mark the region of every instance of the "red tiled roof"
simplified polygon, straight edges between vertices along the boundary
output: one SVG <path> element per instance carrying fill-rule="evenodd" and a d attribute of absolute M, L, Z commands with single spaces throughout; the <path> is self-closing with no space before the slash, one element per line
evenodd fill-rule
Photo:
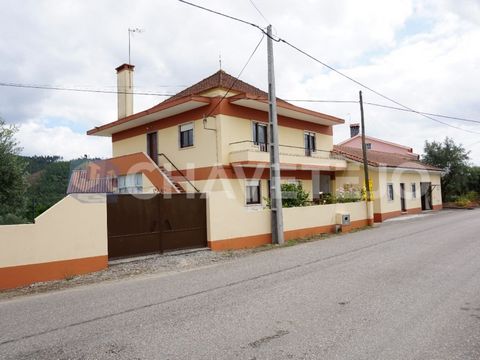
<path fill-rule="evenodd" d="M 116 177 L 107 177 L 99 178 L 101 177 L 91 178 L 88 174 L 88 170 L 73 170 L 71 174 L 67 191 L 67 194 L 78 193 L 113 193 L 116 183 Z"/>
<path fill-rule="evenodd" d="M 412 156 L 401 154 L 390 153 L 371 150 L 367 150 L 367 158 L 369 166 L 378 167 L 382 166 L 391 167 L 398 167 L 402 168 L 423 170 L 442 171 L 442 169 L 426 164 L 418 160 L 413 159 Z M 333 151 L 338 154 L 344 156 L 345 158 L 359 162 L 363 162 L 363 153 L 361 148 L 357 148 L 335 145 Z"/>
<path fill-rule="evenodd" d="M 164 103 L 187 96 L 194 95 L 198 95 L 210 89 L 219 88 L 230 89 L 231 86 L 233 91 L 242 93 L 246 93 L 267 99 L 268 97 L 267 93 L 253 86 L 234 77 L 222 70 L 219 71 L 195 84 L 185 89 L 164 101 Z"/>

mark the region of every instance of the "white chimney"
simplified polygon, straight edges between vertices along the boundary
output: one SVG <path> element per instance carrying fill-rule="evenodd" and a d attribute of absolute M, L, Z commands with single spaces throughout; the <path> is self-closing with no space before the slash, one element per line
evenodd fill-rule
<path fill-rule="evenodd" d="M 117 93 L 118 111 L 118 119 L 121 119 L 133 114 L 133 77 L 134 65 L 124 64 L 116 68 L 117 74 L 117 87 L 118 95 Z"/>

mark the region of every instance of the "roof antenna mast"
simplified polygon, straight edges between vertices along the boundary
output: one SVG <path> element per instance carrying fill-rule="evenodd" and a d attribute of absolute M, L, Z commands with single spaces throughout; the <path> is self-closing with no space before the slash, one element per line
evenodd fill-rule
<path fill-rule="evenodd" d="M 222 70 L 222 62 L 221 53 L 219 53 L 219 70 Z"/>
<path fill-rule="evenodd" d="M 144 31 L 144 29 L 136 28 L 128 28 L 128 64 L 131 65 L 131 35 L 134 33 L 143 33 Z"/>

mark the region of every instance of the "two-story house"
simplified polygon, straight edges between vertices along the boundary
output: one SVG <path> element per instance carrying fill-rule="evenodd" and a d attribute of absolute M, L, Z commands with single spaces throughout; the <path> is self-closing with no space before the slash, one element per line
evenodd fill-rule
<path fill-rule="evenodd" d="M 269 137 L 267 93 L 233 77 L 221 70 L 149 109 L 138 113 L 133 113 L 132 79 L 134 70 L 132 65 L 124 64 L 116 69 L 119 89 L 118 100 L 118 120 L 111 122 L 88 131 L 89 135 L 111 137 L 113 158 L 108 161 L 108 168 L 118 179 L 116 186 L 118 192 L 223 191 L 246 206 L 262 206 L 268 196 L 269 162 L 268 141 Z M 344 123 L 342 119 L 296 106 L 279 99 L 277 103 L 278 111 L 280 159 L 282 181 L 300 182 L 306 191 L 313 197 L 321 191 L 328 192 L 334 189 L 335 173 L 346 169 L 346 161 L 333 153 L 332 127 Z"/>

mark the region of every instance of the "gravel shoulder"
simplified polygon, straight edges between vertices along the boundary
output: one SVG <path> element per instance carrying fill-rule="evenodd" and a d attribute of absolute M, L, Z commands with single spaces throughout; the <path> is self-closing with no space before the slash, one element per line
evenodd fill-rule
<path fill-rule="evenodd" d="M 263 250 L 259 248 L 231 251 L 216 252 L 208 249 L 199 249 L 138 257 L 111 261 L 107 269 L 97 272 L 69 277 L 65 279 L 59 280 L 35 283 L 27 286 L 9 290 L 0 291 L 0 301 L 20 296 L 38 294 L 52 291 L 65 289 L 107 281 L 113 281 L 146 275 L 187 271 L 196 268 L 208 266 L 233 260 Z"/>

